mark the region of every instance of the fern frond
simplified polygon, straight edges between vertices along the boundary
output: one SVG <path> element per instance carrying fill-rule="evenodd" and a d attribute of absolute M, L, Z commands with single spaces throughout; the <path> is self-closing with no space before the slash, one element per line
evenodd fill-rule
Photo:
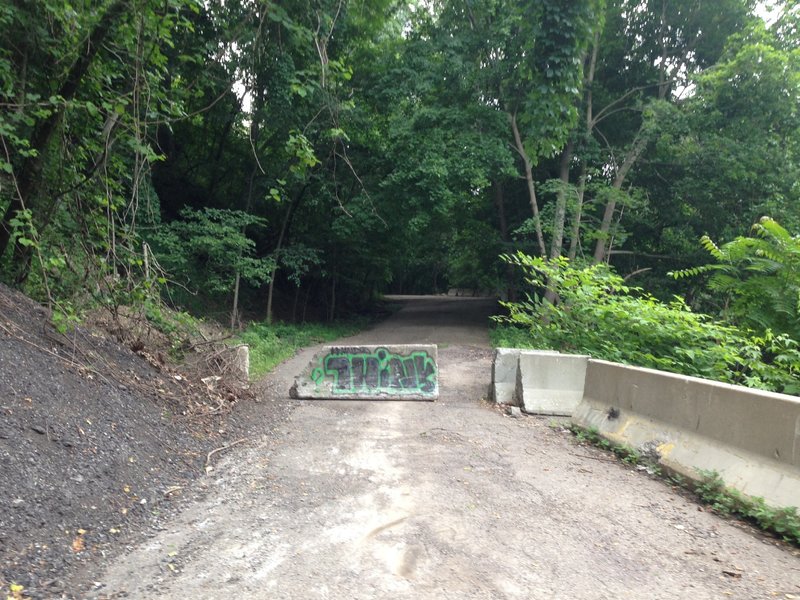
<path fill-rule="evenodd" d="M 727 258 L 721 250 L 713 241 L 709 236 L 703 235 L 700 239 L 700 243 L 703 248 L 716 259 L 720 261 L 728 260 Z"/>

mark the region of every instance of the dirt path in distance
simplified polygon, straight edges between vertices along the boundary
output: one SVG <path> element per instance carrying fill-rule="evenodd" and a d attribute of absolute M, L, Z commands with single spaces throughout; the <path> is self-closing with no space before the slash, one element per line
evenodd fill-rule
<path fill-rule="evenodd" d="M 262 384 L 262 402 L 295 403 L 291 416 L 276 432 L 230 451 L 197 487 L 197 500 L 153 537 L 111 564 L 89 598 L 246 599 L 495 598 L 543 599 L 800 598 L 800 559 L 798 553 L 742 526 L 722 520 L 653 479 L 595 449 L 578 445 L 552 418 L 510 418 L 484 402 L 492 364 L 485 323 L 493 304 L 482 299 L 404 299 L 405 308 L 379 326 L 340 343 L 439 342 L 441 398 L 436 402 L 288 401 L 287 388 L 314 352 L 311 348 L 284 364 Z"/>

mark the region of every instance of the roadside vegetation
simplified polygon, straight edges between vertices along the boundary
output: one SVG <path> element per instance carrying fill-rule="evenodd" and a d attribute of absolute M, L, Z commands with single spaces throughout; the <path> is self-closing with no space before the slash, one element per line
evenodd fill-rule
<path fill-rule="evenodd" d="M 257 379 L 266 374 L 283 361 L 289 358 L 300 348 L 311 345 L 334 340 L 338 338 L 353 335 L 365 325 L 365 320 L 352 320 L 345 322 L 337 322 L 329 324 L 298 324 L 278 323 L 270 325 L 262 322 L 251 324 L 235 338 L 236 342 L 248 344 L 250 352 L 250 379 Z"/>
<path fill-rule="evenodd" d="M 724 517 L 740 518 L 758 527 L 795 546 L 800 548 L 800 514 L 797 507 L 771 507 L 761 498 L 748 496 L 733 488 L 728 487 L 716 471 L 700 470 L 694 478 L 688 479 L 676 473 L 665 473 L 651 457 L 644 456 L 631 447 L 614 443 L 606 439 L 596 429 L 586 429 L 571 424 L 570 429 L 580 443 L 587 443 L 612 453 L 624 463 L 641 467 L 650 475 L 661 478 L 670 484 L 689 491 L 702 503 L 707 505 L 716 513 Z"/>
<path fill-rule="evenodd" d="M 587 355 L 598 358 L 790 394 L 800 393 L 800 349 L 795 338 L 798 321 L 800 274 L 797 269 L 800 242 L 772 220 L 766 219 L 754 227 L 754 237 L 738 238 L 719 249 L 707 238 L 704 243 L 717 263 L 672 274 L 679 278 L 711 273 L 708 288 L 725 300 L 725 310 L 717 318 L 693 311 L 679 295 L 664 303 L 643 289 L 631 286 L 607 264 L 574 265 L 565 257 L 549 260 L 520 253 L 503 258 L 522 272 L 531 292 L 524 301 L 503 303 L 509 314 L 495 318 L 499 325 L 491 332 L 495 346 L 542 348 Z M 553 293 L 556 299 L 548 300 L 548 293 Z"/>

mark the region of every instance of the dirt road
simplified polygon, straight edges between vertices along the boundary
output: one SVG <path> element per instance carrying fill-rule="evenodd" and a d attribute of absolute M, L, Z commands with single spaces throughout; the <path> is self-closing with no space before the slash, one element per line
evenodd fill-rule
<path fill-rule="evenodd" d="M 710 514 L 658 482 L 592 448 L 581 446 L 551 419 L 507 417 L 483 401 L 491 371 L 485 319 L 492 305 L 484 300 L 408 299 L 404 309 L 376 328 L 345 341 L 363 343 L 439 342 L 441 400 L 434 403 L 326 401 L 288 401 L 287 392 L 293 377 L 309 361 L 313 348 L 284 364 L 262 387 L 263 402 L 295 402 L 291 417 L 277 431 L 230 451 L 196 490 L 197 499 L 162 530 L 111 565 L 90 597 L 191 599 L 546 598 L 580 599 L 623 598 L 800 598 L 800 557 L 765 538 Z"/>

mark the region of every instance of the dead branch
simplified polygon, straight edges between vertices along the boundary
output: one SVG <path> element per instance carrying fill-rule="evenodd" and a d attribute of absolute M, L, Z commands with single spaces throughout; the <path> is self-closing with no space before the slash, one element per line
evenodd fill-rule
<path fill-rule="evenodd" d="M 207 473 L 211 471 L 210 464 L 211 459 L 216 453 L 224 451 L 244 442 L 249 440 L 249 438 L 242 438 L 224 446 L 222 446 L 213 450 L 208 453 L 205 464 L 205 469 Z"/>

